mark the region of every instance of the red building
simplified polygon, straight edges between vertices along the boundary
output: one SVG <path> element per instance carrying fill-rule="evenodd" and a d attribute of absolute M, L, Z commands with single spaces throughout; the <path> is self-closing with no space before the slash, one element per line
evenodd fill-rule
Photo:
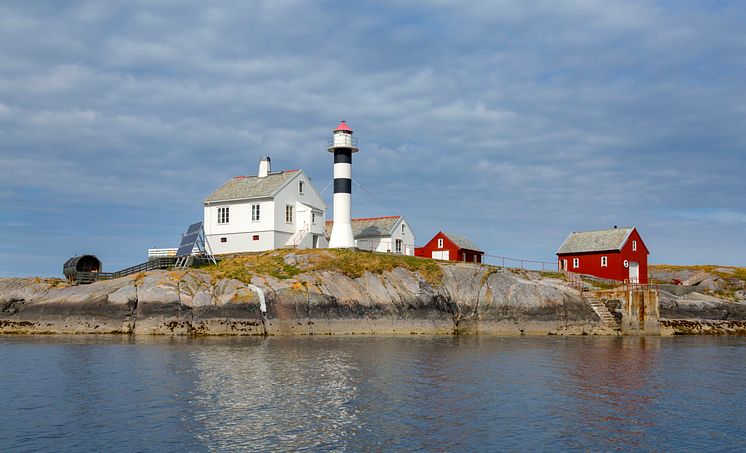
<path fill-rule="evenodd" d="M 438 232 L 428 243 L 421 247 L 415 249 L 416 256 L 445 260 L 481 263 L 484 253 L 472 242 L 468 238 L 459 235 L 447 234 L 443 232 Z"/>
<path fill-rule="evenodd" d="M 581 274 L 591 275 L 601 278 L 645 284 L 648 282 L 648 268 L 647 263 L 649 251 L 635 228 L 615 228 L 597 231 L 579 232 L 574 232 L 569 235 L 557 252 L 559 269 Z"/>

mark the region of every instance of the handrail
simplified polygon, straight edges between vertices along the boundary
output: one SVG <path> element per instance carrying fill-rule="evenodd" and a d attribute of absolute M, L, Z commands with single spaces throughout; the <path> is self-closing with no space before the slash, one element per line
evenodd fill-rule
<path fill-rule="evenodd" d="M 496 258 L 502 261 L 501 267 L 519 267 L 521 269 L 534 270 L 529 268 L 528 264 L 534 264 L 541 265 L 541 271 L 552 270 L 556 270 L 558 266 L 558 262 L 548 262 L 533 260 L 529 260 L 517 258 L 513 258 L 497 255 L 488 254 L 484 254 L 485 258 L 486 257 Z M 511 266 L 510 261 L 517 262 L 520 264 L 517 266 Z M 508 261 L 508 265 L 506 266 L 506 260 Z"/>
<path fill-rule="evenodd" d="M 176 262 L 176 257 L 162 257 L 160 258 L 152 259 L 140 264 L 123 269 L 112 273 L 98 272 L 77 272 L 76 275 L 75 281 L 79 283 L 92 283 L 96 281 L 118 278 L 146 271 L 169 268 L 174 266 Z"/>

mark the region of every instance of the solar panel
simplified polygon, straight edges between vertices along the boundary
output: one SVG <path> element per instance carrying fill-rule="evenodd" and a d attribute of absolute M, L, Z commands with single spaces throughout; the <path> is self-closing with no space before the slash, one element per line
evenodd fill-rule
<path fill-rule="evenodd" d="M 180 247 L 179 247 L 175 256 L 180 257 L 187 256 L 191 254 L 193 249 L 193 245 L 188 245 Z"/>
<path fill-rule="evenodd" d="M 190 244 L 193 246 L 196 242 L 199 236 L 199 231 L 194 233 L 184 235 L 180 244 L 179 247 L 185 246 Z"/>
<path fill-rule="evenodd" d="M 203 223 L 204 222 L 196 222 L 198 223 L 191 224 L 188 228 L 187 233 L 186 231 L 185 235 L 189 235 L 193 233 L 197 233 L 201 230 Z"/>
<path fill-rule="evenodd" d="M 202 222 L 198 222 L 189 226 L 186 233 L 182 238 L 182 239 L 176 254 L 176 257 L 180 257 L 187 256 L 191 254 L 196 244 L 199 239 L 202 226 Z"/>

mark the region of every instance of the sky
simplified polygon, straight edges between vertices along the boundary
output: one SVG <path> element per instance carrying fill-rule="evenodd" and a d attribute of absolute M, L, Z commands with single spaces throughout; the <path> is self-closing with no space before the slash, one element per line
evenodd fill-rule
<path fill-rule="evenodd" d="M 332 158 L 325 148 L 335 126 L 343 119 L 355 130 L 361 151 L 354 156 L 353 217 L 405 214 L 422 245 L 440 230 L 465 234 L 489 254 L 549 262 L 569 232 L 635 225 L 651 252 L 651 263 L 746 265 L 746 3 L 738 1 L 472 0 L 337 2 L 289 1 L 3 1 L 0 9 L 0 276 L 61 276 L 65 259 L 88 252 L 102 259 L 105 272 L 144 262 L 149 247 L 175 247 L 188 224 L 202 219 L 202 200 L 231 176 L 256 174 L 259 158 L 271 155 L 273 170 L 304 169 L 319 191 L 332 179 Z M 331 218 L 331 189 L 324 191 Z"/>

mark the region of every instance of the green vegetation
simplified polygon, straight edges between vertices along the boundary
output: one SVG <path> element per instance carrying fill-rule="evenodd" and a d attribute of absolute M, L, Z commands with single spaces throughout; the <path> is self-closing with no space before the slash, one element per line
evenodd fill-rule
<path fill-rule="evenodd" d="M 420 273 L 430 284 L 439 284 L 442 280 L 442 270 L 434 260 L 400 255 L 336 249 L 314 250 L 297 250 L 283 249 L 257 253 L 241 254 L 221 259 L 217 266 L 201 266 L 202 270 L 206 271 L 216 278 L 232 278 L 249 284 L 253 275 L 266 275 L 279 279 L 290 279 L 303 272 L 322 271 L 338 272 L 352 278 L 361 277 L 366 271 L 375 274 L 380 274 L 385 271 L 390 271 L 398 267 Z M 286 261 L 287 255 L 295 255 Z"/>

